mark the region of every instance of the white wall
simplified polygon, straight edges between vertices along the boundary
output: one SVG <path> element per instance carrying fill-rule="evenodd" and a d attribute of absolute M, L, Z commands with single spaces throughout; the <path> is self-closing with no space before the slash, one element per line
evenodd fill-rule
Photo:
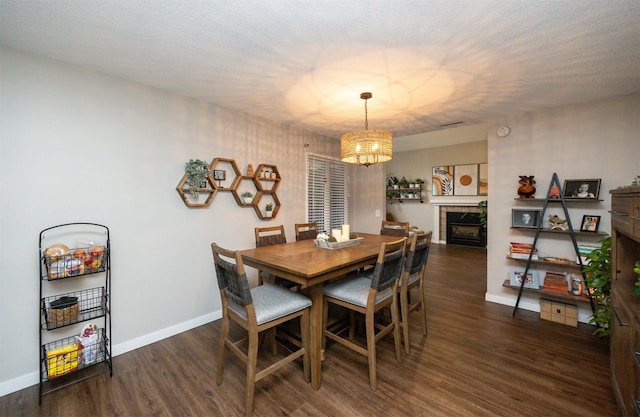
<path fill-rule="evenodd" d="M 600 197 L 604 201 L 598 204 L 571 205 L 570 216 L 573 226 L 578 228 L 584 214 L 602 215 L 600 230 L 610 232 L 610 200 L 609 190 L 630 183 L 640 171 L 640 97 L 638 94 L 509 116 L 490 122 L 488 130 L 489 181 L 490 187 L 488 217 L 488 271 L 486 300 L 515 306 L 517 292 L 501 285 L 508 276 L 509 268 L 519 265 L 505 259 L 510 241 L 532 241 L 535 234 L 511 228 L 511 209 L 534 207 L 531 203 L 516 202 L 519 175 L 534 175 L 537 182 L 536 198 L 544 199 L 554 172 L 558 174 L 561 184 L 567 179 L 581 179 L 602 178 Z M 574 259 L 575 255 L 567 236 L 553 237 L 543 235 L 538 246 L 543 256 L 556 256 Z M 539 311 L 538 297 L 527 293 L 520 302 L 521 308 Z M 495 133 L 497 128 L 503 125 L 511 126 L 511 134 L 501 139 Z M 587 321 L 591 310 L 583 305 L 580 311 L 580 321 Z M 562 209 L 555 207 L 549 212 L 560 214 Z M 580 237 L 579 242 L 598 242 Z"/>
<path fill-rule="evenodd" d="M 338 158 L 340 142 L 216 107 L 210 104 L 44 58 L 1 48 L 0 152 L 0 306 L 0 396 L 38 382 L 38 237 L 40 230 L 58 224 L 79 221 L 102 223 L 110 227 L 112 243 L 113 309 L 113 353 L 118 354 L 220 317 L 220 307 L 209 244 L 214 241 L 232 249 L 254 247 L 253 227 L 284 223 L 289 240 L 294 236 L 293 223 L 306 220 L 304 189 L 306 151 Z M 277 191 L 282 206 L 275 221 L 260 221 L 252 208 L 239 208 L 229 192 L 218 192 L 209 208 L 187 208 L 175 189 L 183 174 L 185 164 L 191 157 L 210 161 L 216 157 L 234 158 L 244 174 L 248 164 L 276 163 L 283 179 Z"/>

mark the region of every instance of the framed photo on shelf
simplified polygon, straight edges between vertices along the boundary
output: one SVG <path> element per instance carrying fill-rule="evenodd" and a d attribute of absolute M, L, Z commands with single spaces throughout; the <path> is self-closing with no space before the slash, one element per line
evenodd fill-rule
<path fill-rule="evenodd" d="M 524 284 L 524 288 L 539 289 L 540 285 L 539 284 L 538 271 L 530 269 L 527 271 L 526 278 Z M 520 286 L 522 282 L 524 275 L 524 269 L 512 268 L 510 271 L 510 286 Z"/>
<path fill-rule="evenodd" d="M 537 228 L 540 223 L 541 219 L 541 210 L 534 210 L 512 209 L 512 228 Z"/>
<path fill-rule="evenodd" d="M 580 232 L 590 232 L 597 233 L 601 217 L 596 215 L 584 215 L 581 225 Z"/>
<path fill-rule="evenodd" d="M 563 188 L 563 197 L 566 199 L 598 199 L 601 183 L 601 179 L 573 179 L 569 180 L 565 180 Z"/>

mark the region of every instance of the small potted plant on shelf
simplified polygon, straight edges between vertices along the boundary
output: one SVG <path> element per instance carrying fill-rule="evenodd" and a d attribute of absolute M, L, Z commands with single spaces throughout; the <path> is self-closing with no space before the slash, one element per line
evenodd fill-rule
<path fill-rule="evenodd" d="M 267 203 L 265 207 L 265 213 L 266 217 L 271 217 L 273 213 L 273 203 Z"/>
<path fill-rule="evenodd" d="M 415 182 L 417 186 L 417 188 L 422 188 L 423 183 L 424 185 L 424 180 L 419 177 L 415 179 Z"/>
<path fill-rule="evenodd" d="M 209 166 L 206 161 L 202 161 L 198 159 L 195 160 L 191 159 L 185 164 L 185 171 L 187 175 L 187 180 L 188 190 L 194 198 L 198 198 L 199 194 L 199 190 L 210 174 L 210 170 Z"/>
<path fill-rule="evenodd" d="M 399 182 L 397 177 L 392 175 L 393 174 L 389 174 L 387 177 L 387 188 L 398 188 L 398 182 Z"/>
<path fill-rule="evenodd" d="M 400 188 L 409 188 L 409 182 L 404 176 L 400 179 L 399 184 Z"/>
<path fill-rule="evenodd" d="M 253 195 L 252 193 L 247 191 L 242 193 L 241 196 L 243 199 L 244 204 L 251 204 L 253 200 Z"/>

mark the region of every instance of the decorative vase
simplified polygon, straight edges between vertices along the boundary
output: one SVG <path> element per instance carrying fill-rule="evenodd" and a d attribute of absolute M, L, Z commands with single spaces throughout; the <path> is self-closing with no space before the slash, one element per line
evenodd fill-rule
<path fill-rule="evenodd" d="M 536 182 L 533 175 L 531 176 L 522 176 L 521 174 L 519 182 L 521 185 L 517 191 L 520 198 L 532 198 L 536 191 L 536 187 L 533 185 L 537 183 Z"/>

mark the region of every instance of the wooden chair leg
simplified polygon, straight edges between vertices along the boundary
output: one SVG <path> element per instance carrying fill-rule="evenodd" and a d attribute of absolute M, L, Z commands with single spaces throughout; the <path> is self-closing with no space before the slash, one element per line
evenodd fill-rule
<path fill-rule="evenodd" d="M 400 327 L 399 323 L 397 303 L 397 291 L 393 296 L 394 299 L 391 306 L 392 322 L 393 320 L 394 326 L 393 330 L 394 336 L 394 341 L 396 353 L 396 358 L 398 363 L 402 363 L 402 356 L 400 340 L 401 338 L 400 331 L 399 327 Z"/>
<path fill-rule="evenodd" d="M 405 288 L 400 292 L 401 318 L 400 323 L 402 330 L 403 334 L 403 338 L 405 349 L 405 353 L 408 354 L 410 353 L 409 328 L 408 316 L 409 302 L 408 292 L 409 290 Z"/>
<path fill-rule="evenodd" d="M 323 311 L 322 332 L 322 350 L 325 351 L 326 349 L 326 339 L 327 339 L 324 332 L 327 330 L 328 318 L 329 303 L 325 300 L 323 303 Z"/>
<path fill-rule="evenodd" d="M 276 340 L 277 330 L 275 326 L 267 331 L 268 333 L 268 337 L 270 342 L 271 352 L 273 356 L 277 356 L 277 344 Z"/>
<path fill-rule="evenodd" d="M 420 301 L 420 309 L 422 325 L 422 330 L 423 336 L 427 336 L 427 320 L 426 303 L 424 291 L 422 283 L 418 286 L 418 288 L 419 294 L 418 294 Z"/>
<path fill-rule="evenodd" d="M 258 346 L 258 334 L 254 331 L 249 331 L 249 340 L 247 362 L 246 394 L 246 416 L 248 417 L 252 416 L 256 379 L 255 381 L 257 364 Z"/>
<path fill-rule="evenodd" d="M 310 313 L 308 309 L 306 309 L 300 319 L 302 348 L 306 351 L 303 356 L 303 368 L 305 381 L 308 383 L 311 382 L 311 374 L 310 347 Z"/>
<path fill-rule="evenodd" d="M 349 337 L 350 341 L 355 339 L 356 327 L 356 315 L 354 311 L 350 310 L 349 313 L 349 322 L 350 320 L 349 327 Z"/>
<path fill-rule="evenodd" d="M 230 322 L 229 324 L 229 316 L 225 315 L 222 321 L 219 350 L 218 354 L 218 358 L 217 375 L 216 382 L 219 386 L 222 383 L 224 374 L 224 367 L 226 348 L 226 342 L 228 338 Z"/>
<path fill-rule="evenodd" d="M 376 346 L 375 323 L 375 316 L 372 311 L 372 314 L 367 314 L 365 319 L 368 360 L 370 384 L 371 390 L 375 391 L 377 388 L 376 359 Z"/>

